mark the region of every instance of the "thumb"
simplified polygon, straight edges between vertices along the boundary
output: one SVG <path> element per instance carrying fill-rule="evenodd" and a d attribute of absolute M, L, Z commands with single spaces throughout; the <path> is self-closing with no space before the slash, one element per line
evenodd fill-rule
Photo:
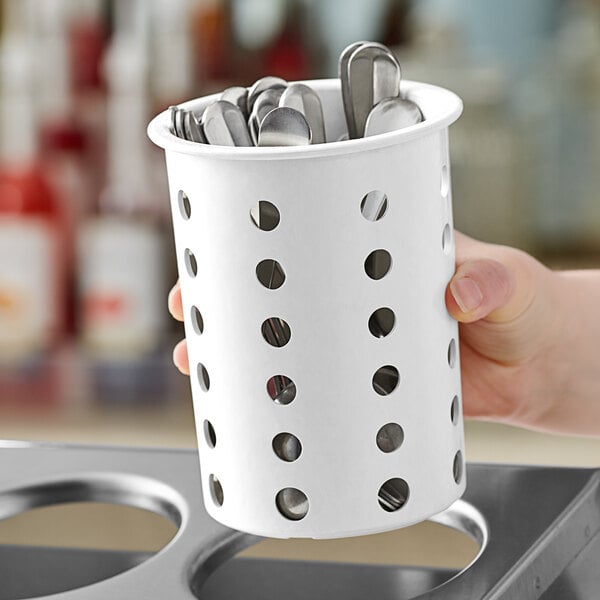
<path fill-rule="evenodd" d="M 524 252 L 511 248 L 478 242 L 457 233 L 457 269 L 446 290 L 446 305 L 451 316 L 460 322 L 468 323 L 484 319 L 494 322 L 509 322 L 523 314 L 532 303 L 540 274 L 539 263 Z"/>
<path fill-rule="evenodd" d="M 451 315 L 458 321 L 467 323 L 479 320 L 489 316 L 495 311 L 505 306 L 514 290 L 514 276 L 502 263 L 493 259 L 473 259 L 465 262 L 458 267 L 455 274 L 449 284 L 446 293 L 446 304 Z"/>

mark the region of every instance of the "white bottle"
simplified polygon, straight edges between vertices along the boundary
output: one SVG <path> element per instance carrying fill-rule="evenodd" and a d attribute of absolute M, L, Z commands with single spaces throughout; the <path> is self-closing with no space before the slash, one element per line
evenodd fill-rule
<path fill-rule="evenodd" d="M 180 102 L 188 98 L 192 81 L 192 51 L 189 27 L 190 13 L 190 0 L 153 0 L 152 4 L 151 23 L 152 38 L 151 53 L 152 57 L 150 79 L 152 95 L 158 102 L 161 110 L 173 103 Z"/>
<path fill-rule="evenodd" d="M 166 321 L 165 296 L 165 254 L 164 239 L 157 224 L 158 206 L 149 178 L 148 167 L 149 146 L 144 135 L 148 112 L 147 99 L 148 71 L 145 28 L 132 32 L 131 26 L 141 23 L 129 13 L 116 33 L 109 49 L 106 64 L 106 74 L 109 88 L 108 111 L 108 170 L 107 185 L 100 199 L 98 215 L 87 222 L 79 239 L 79 282 L 83 341 L 98 359 L 136 360 L 150 354 L 159 348 Z M 127 8 L 135 13 L 144 7 L 138 2 L 129 2 Z"/>

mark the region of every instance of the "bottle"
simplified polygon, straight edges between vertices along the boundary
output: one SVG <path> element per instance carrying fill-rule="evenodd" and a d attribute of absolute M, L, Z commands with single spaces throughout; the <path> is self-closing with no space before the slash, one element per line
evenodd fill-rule
<path fill-rule="evenodd" d="M 78 274 L 82 339 L 91 361 L 94 392 L 98 400 L 108 402 L 146 402 L 150 399 L 160 400 L 165 388 L 166 361 L 162 355 L 166 316 L 165 245 L 160 225 L 160 209 L 152 188 L 148 165 L 149 144 L 145 135 L 148 112 L 148 59 L 146 29 L 132 31 L 131 24 L 140 25 L 139 18 L 145 18 L 142 2 L 123 3 L 121 19 L 108 51 L 105 70 L 108 84 L 108 172 L 106 186 L 99 199 L 97 214 L 88 220 L 82 231 L 79 246 Z M 130 10 L 140 16 L 134 19 Z"/>
<path fill-rule="evenodd" d="M 37 119 L 39 123 L 40 159 L 46 178 L 53 188 L 65 219 L 65 236 L 63 240 L 67 274 L 72 275 L 74 267 L 74 242 L 76 229 L 82 218 L 89 211 L 90 199 L 90 182 L 87 176 L 85 157 L 86 143 L 84 130 L 79 124 L 72 100 L 71 71 L 69 61 L 67 33 L 71 16 L 71 3 L 64 0 L 47 0 L 39 5 L 34 13 L 35 51 L 35 94 Z M 74 325 L 74 310 L 71 292 L 66 303 L 68 332 L 72 334 Z M 73 287 L 69 279 L 69 293 Z"/>
<path fill-rule="evenodd" d="M 73 90 L 76 95 L 90 91 L 94 92 L 104 87 L 101 67 L 104 56 L 108 38 L 107 29 L 104 19 L 105 0 L 77 0 L 72 6 L 67 33 L 71 81 Z"/>
<path fill-rule="evenodd" d="M 54 407 L 62 401 L 64 385 L 63 361 L 57 359 L 65 328 L 66 253 L 63 243 L 66 229 L 60 203 L 46 179 L 37 154 L 35 113 L 33 99 L 33 79 L 31 42 L 25 32 L 15 30 L 4 36 L 0 49 L 0 186 L 0 403 L 11 408 L 38 407 Z"/>
<path fill-rule="evenodd" d="M 222 89 L 222 82 L 229 82 L 231 75 L 231 59 L 230 18 L 227 0 L 193 0 L 191 21 L 192 25 L 193 41 L 194 66 L 196 73 L 196 78 L 204 92 L 208 89 Z"/>
<path fill-rule="evenodd" d="M 192 89 L 192 54 L 189 22 L 190 10 L 190 0 L 153 0 L 151 5 L 152 24 L 151 68 L 150 78 L 152 96 L 158 105 L 153 108 L 153 112 L 157 111 L 161 112 L 170 105 L 178 103 L 188 99 Z"/>
<path fill-rule="evenodd" d="M 296 81 L 306 79 L 310 76 L 310 60 L 308 48 L 304 41 L 303 25 L 305 21 L 305 6 L 298 2 L 288 4 L 284 26 L 272 43 L 265 49 L 264 58 L 264 72 L 279 76 L 288 81 Z"/>
<path fill-rule="evenodd" d="M 70 18 L 67 27 L 69 78 L 71 89 L 71 102 L 74 119 L 84 134 L 85 144 L 83 171 L 86 179 L 86 201 L 90 205 L 83 207 L 82 213 L 90 212 L 92 203 L 99 195 L 104 183 L 106 168 L 106 88 L 102 70 L 102 64 L 108 39 L 108 27 L 106 15 L 107 0 L 71 0 Z"/>

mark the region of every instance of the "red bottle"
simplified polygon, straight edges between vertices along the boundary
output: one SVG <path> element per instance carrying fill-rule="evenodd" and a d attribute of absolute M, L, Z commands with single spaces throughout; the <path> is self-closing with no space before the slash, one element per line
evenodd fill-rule
<path fill-rule="evenodd" d="M 60 203 L 45 178 L 37 157 L 30 52 L 27 39 L 21 35 L 6 36 L 0 49 L 0 164 L 0 404 L 23 407 L 30 406 L 52 406 L 61 399 L 62 378 L 55 351 L 64 331 L 66 275 L 65 262 L 65 223 Z"/>
<path fill-rule="evenodd" d="M 62 267 L 64 256 L 60 232 L 64 230 L 64 224 L 57 201 L 41 170 L 34 164 L 20 166 L 6 165 L 0 168 L 0 353 L 6 356 L 28 356 L 46 350 L 59 339 L 64 328 L 64 271 Z"/>
<path fill-rule="evenodd" d="M 304 42 L 302 29 L 303 19 L 302 7 L 298 4 L 292 4 L 288 11 L 284 28 L 264 52 L 264 72 L 278 76 L 290 81 L 304 80 L 310 76 L 310 64 L 308 50 Z"/>

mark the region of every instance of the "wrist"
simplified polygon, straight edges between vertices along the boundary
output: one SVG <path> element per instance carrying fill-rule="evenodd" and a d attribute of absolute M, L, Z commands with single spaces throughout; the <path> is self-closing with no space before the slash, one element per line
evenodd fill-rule
<path fill-rule="evenodd" d="M 600 271 L 565 271 L 551 273 L 549 292 L 546 299 L 549 312 L 547 323 L 549 328 L 545 333 L 545 343 L 539 363 L 538 376 L 538 395 L 545 395 L 545 401 L 538 397 L 543 410 L 532 425 L 536 428 L 557 433 L 584 435 L 600 435 L 600 354 L 597 349 L 600 338 L 600 320 L 597 315 L 600 304 Z"/>

